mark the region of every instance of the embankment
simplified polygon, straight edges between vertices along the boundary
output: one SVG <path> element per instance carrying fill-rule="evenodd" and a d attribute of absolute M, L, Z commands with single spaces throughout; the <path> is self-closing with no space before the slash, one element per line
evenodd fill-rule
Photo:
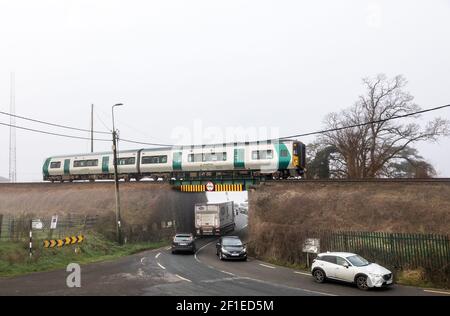
<path fill-rule="evenodd" d="M 449 261 L 450 247 L 448 236 L 450 232 L 450 181 L 431 182 L 427 181 L 386 181 L 348 182 L 306 181 L 302 182 L 286 182 L 262 184 L 249 191 L 249 218 L 250 250 L 256 257 L 274 262 L 303 266 L 306 261 L 305 255 L 302 251 L 302 244 L 306 238 L 321 238 L 321 251 L 356 251 L 377 262 L 390 264 L 392 268 L 401 270 L 409 268 L 430 270 L 433 274 L 437 268 L 442 282 L 448 284 L 450 277 Z M 400 237 L 384 237 L 388 234 L 369 234 L 372 232 L 422 234 L 439 234 L 438 239 L 427 235 Z M 430 257 L 439 258 L 442 265 L 438 267 L 429 268 Z M 354 232 L 362 232 L 357 237 L 353 238 Z M 333 240 L 328 240 L 331 233 Z"/>
<path fill-rule="evenodd" d="M 76 183 L 52 184 L 48 183 L 0 184 L 0 215 L 22 218 L 36 217 L 47 218 L 55 214 L 65 218 L 70 215 L 77 216 L 98 216 L 97 228 L 108 236 L 113 236 L 115 227 L 115 205 L 114 182 L 97 182 L 95 183 Z M 146 240 L 157 239 L 169 224 L 170 234 L 174 230 L 183 231 L 193 231 L 194 203 L 206 201 L 206 196 L 201 193 L 183 193 L 173 190 L 170 184 L 145 182 L 120 183 L 121 211 L 123 230 L 128 240 Z M 175 222 L 176 228 L 170 227 Z"/>

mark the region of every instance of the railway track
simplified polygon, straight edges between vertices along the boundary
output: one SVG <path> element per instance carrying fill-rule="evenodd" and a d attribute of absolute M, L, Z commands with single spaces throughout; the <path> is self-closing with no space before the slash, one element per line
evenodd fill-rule
<path fill-rule="evenodd" d="M 450 178 L 426 178 L 422 179 L 410 178 L 378 178 L 376 179 L 294 179 L 272 180 L 261 180 L 260 183 L 425 183 L 450 183 Z M 0 183 L 0 187 L 11 186 L 41 185 L 44 186 L 60 186 L 83 185 L 97 185 L 112 184 L 115 182 L 111 180 L 112 181 L 95 181 L 97 182 L 81 181 L 67 182 L 61 183 L 57 182 L 53 183 L 49 182 L 32 182 Z M 156 185 L 167 184 L 171 183 L 168 181 L 132 181 L 126 183 L 134 185 L 143 185 L 152 184 Z M 208 181 L 211 179 L 201 179 L 201 181 Z M 121 185 L 126 182 L 120 181 Z M 239 179 L 235 179 L 235 181 L 239 181 Z"/>
<path fill-rule="evenodd" d="M 450 182 L 450 178 L 378 178 L 372 179 L 366 178 L 368 179 L 290 179 L 276 180 L 272 181 L 270 180 L 265 182 L 271 182 L 304 183 L 347 183 L 345 182 L 352 183 L 366 183 L 370 182 L 377 183 L 386 183 L 393 182 L 391 183 L 406 182 L 416 183 L 429 182 Z"/>

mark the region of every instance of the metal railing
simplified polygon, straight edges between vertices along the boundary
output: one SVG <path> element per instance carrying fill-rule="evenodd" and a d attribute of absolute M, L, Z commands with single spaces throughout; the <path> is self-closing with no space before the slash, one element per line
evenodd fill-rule
<path fill-rule="evenodd" d="M 66 214 L 58 216 L 56 227 L 51 230 L 51 216 L 49 217 L 5 215 L 0 214 L 0 241 L 24 241 L 28 240 L 32 220 L 39 220 L 42 224 L 42 228 L 38 229 L 32 229 L 33 233 L 33 239 L 38 240 L 63 238 L 69 236 L 82 234 L 86 231 L 94 227 L 97 222 L 98 216 L 87 216 Z"/>

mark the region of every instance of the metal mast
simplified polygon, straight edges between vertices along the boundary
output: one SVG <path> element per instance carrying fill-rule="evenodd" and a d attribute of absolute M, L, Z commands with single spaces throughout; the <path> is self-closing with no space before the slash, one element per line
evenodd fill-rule
<path fill-rule="evenodd" d="M 93 125 L 94 125 L 93 121 L 94 109 L 94 104 L 91 104 L 91 130 L 90 134 L 91 140 L 91 153 L 95 152 L 94 151 L 94 142 L 93 137 L 94 139 L 93 135 L 94 137 L 93 129 Z"/>
<path fill-rule="evenodd" d="M 9 180 L 12 184 L 16 182 L 16 130 L 15 125 L 16 127 L 15 110 L 15 75 L 12 71 L 10 81 L 11 79 L 10 88 L 10 131 L 9 154 Z"/>

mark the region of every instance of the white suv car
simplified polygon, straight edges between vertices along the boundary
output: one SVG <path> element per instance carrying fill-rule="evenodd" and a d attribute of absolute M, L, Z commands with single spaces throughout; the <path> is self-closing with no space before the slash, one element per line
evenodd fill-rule
<path fill-rule="evenodd" d="M 332 279 L 354 283 L 355 283 L 359 289 L 366 290 L 373 287 L 379 287 L 392 285 L 393 281 L 393 276 L 392 272 L 381 266 L 375 263 L 369 263 L 367 260 L 356 254 L 341 252 L 329 252 L 319 254 L 312 264 L 311 269 L 312 274 L 316 282 L 321 283 L 328 279 Z"/>

